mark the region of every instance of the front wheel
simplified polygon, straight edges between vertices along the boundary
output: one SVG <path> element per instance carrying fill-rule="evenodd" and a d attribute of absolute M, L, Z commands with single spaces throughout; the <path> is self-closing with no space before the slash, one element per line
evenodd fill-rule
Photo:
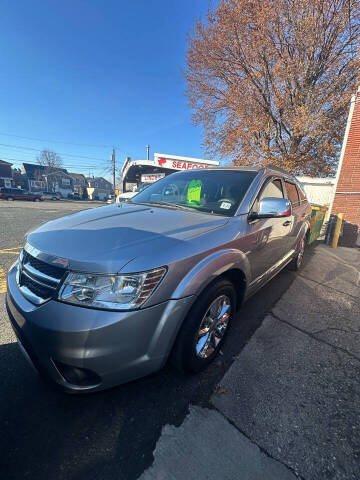
<path fill-rule="evenodd" d="M 179 371 L 198 372 L 202 370 L 214 360 L 223 342 L 233 316 L 235 310 L 236 296 L 235 290 L 233 284 L 229 281 L 225 279 L 216 282 L 200 296 L 190 311 L 186 318 L 175 343 L 171 359 L 172 362 Z"/>

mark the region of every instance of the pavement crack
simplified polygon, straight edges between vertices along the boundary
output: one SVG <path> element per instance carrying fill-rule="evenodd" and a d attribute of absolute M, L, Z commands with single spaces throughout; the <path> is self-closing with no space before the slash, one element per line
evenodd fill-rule
<path fill-rule="evenodd" d="M 275 319 L 291 327 L 321 343 L 325 344 L 335 350 L 340 351 L 354 359 L 359 362 L 360 362 L 360 358 L 352 353 L 346 349 L 339 346 L 337 346 L 321 338 L 320 338 L 313 333 L 305 330 L 297 326 L 286 320 L 282 319 L 272 312 L 272 311 L 268 313 Z"/>
<path fill-rule="evenodd" d="M 340 290 L 337 289 L 327 284 L 322 283 L 317 281 L 302 274 L 298 273 L 297 276 L 310 281 L 317 284 L 317 285 L 331 289 L 335 291 L 340 294 L 344 294 L 358 301 L 359 299 L 359 297 L 352 295 L 347 292 Z"/>
<path fill-rule="evenodd" d="M 229 418 L 218 409 L 215 405 L 211 404 L 211 409 L 215 410 L 216 411 L 221 415 L 226 418 L 227 421 L 238 431 L 245 437 L 253 444 L 257 446 L 262 453 L 269 458 L 281 464 L 290 471 L 298 478 L 301 480 L 305 480 L 305 478 L 303 477 L 295 470 L 290 466 L 284 462 L 273 456 L 265 449 L 258 443 L 255 441 L 244 431 L 236 424 Z"/>
<path fill-rule="evenodd" d="M 360 334 L 360 330 L 352 329 L 353 328 L 346 329 L 334 327 L 328 327 L 323 329 L 322 329 L 312 332 L 313 335 L 317 335 L 328 331 L 338 331 L 344 333 L 351 334 L 355 333 L 356 334 Z"/>

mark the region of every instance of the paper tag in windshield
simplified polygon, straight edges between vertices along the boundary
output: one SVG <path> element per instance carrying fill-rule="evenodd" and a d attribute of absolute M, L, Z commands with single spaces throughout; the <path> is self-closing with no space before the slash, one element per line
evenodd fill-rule
<path fill-rule="evenodd" d="M 192 180 L 189 184 L 187 192 L 187 201 L 188 203 L 192 203 L 194 202 L 199 203 L 200 201 L 202 186 L 202 181 L 200 180 Z"/>
<path fill-rule="evenodd" d="M 225 209 L 227 210 L 231 208 L 231 203 L 227 202 L 222 202 L 220 206 L 220 208 Z"/>

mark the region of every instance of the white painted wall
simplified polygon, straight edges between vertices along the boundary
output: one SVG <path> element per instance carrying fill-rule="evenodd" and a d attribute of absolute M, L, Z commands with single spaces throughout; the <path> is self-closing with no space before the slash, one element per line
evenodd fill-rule
<path fill-rule="evenodd" d="M 334 195 L 336 179 L 331 177 L 323 178 L 312 177 L 306 176 L 299 176 L 295 178 L 297 178 L 302 184 L 305 190 L 309 202 L 314 204 L 323 205 L 330 204 L 332 200 Z"/>

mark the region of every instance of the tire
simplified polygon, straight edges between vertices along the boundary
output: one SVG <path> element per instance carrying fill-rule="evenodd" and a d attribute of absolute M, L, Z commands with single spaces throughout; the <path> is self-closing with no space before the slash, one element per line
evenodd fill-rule
<path fill-rule="evenodd" d="M 8 196 L 7 201 L 14 201 L 13 197 L 9 197 Z"/>
<path fill-rule="evenodd" d="M 225 279 L 220 279 L 202 293 L 187 315 L 176 340 L 171 357 L 171 362 L 178 371 L 185 372 L 198 372 L 204 369 L 213 361 L 221 347 L 227 333 L 235 311 L 236 301 L 236 293 L 233 284 L 229 281 Z M 213 321 L 209 316 L 210 312 L 215 317 Z M 220 311 L 224 314 L 220 317 Z M 223 311 L 227 306 L 227 311 Z"/>
<path fill-rule="evenodd" d="M 304 253 L 306 246 L 306 236 L 304 236 L 300 242 L 299 245 L 296 255 L 293 259 L 289 264 L 289 269 L 296 271 L 300 270 L 301 266 L 302 266 Z"/>
<path fill-rule="evenodd" d="M 39 198 L 35 198 L 34 201 L 34 202 L 38 202 L 41 200 Z"/>

